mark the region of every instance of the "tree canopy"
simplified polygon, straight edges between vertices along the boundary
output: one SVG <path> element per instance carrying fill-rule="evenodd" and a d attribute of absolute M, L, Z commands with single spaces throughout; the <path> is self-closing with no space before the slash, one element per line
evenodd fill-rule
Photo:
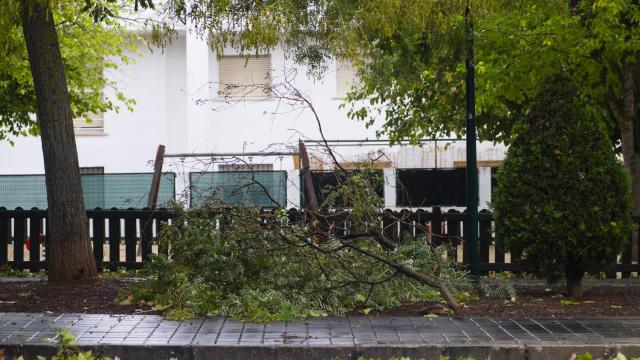
<path fill-rule="evenodd" d="M 572 9 L 566 1 L 492 1 L 479 10 L 473 9 L 475 45 L 478 131 L 482 139 L 510 143 L 512 125 L 528 111 L 530 101 L 540 90 L 548 75 L 569 71 L 579 90 L 585 92 L 607 120 L 614 139 L 618 136 L 615 131 L 618 124 L 610 107 L 612 103 L 622 102 L 622 78 L 620 70 L 626 58 L 636 59 L 640 44 L 638 23 L 640 6 L 631 0 L 582 1 L 577 9 Z M 380 42 L 370 42 L 371 61 L 360 69 L 362 86 L 352 91 L 349 100 L 368 100 L 365 105 L 357 104 L 351 106 L 351 117 L 372 124 L 376 116 L 383 114 L 383 133 L 396 140 L 406 138 L 417 140 L 423 137 L 464 133 L 464 52 L 460 45 L 463 17 L 461 12 L 448 18 L 449 27 L 445 31 L 456 39 L 448 41 L 449 46 L 431 45 L 441 41 L 436 38 L 427 39 L 418 31 L 398 32 L 390 45 Z"/>
<path fill-rule="evenodd" d="M 113 18 L 107 18 L 101 23 L 96 23 L 90 14 L 82 11 L 84 3 L 73 1 L 67 2 L 52 2 L 52 7 L 71 100 L 72 115 L 76 118 L 92 113 L 98 113 L 110 110 L 117 110 L 122 106 L 130 108 L 135 104 L 134 100 L 126 97 L 123 92 L 118 90 L 113 80 L 108 79 L 106 72 L 117 68 L 119 63 L 128 63 L 132 61 L 127 50 L 136 50 L 135 34 L 126 31 L 124 25 Z M 0 140 L 14 141 L 16 136 L 39 135 L 39 128 L 35 117 L 36 109 L 36 96 L 17 3 L 9 0 L 0 0 L 3 11 L 0 15 L 0 90 Z M 116 4 L 108 4 L 113 15 L 117 14 Z M 114 90 L 110 96 L 102 92 L 106 87 Z"/>
<path fill-rule="evenodd" d="M 99 4 L 89 1 L 0 0 L 0 63 L 0 139 L 12 142 L 15 137 L 25 135 L 40 135 L 43 154 L 48 205 L 47 229 L 47 244 L 48 278 L 51 283 L 70 284 L 95 281 L 98 273 L 89 237 L 89 224 L 83 199 L 73 121 L 81 116 L 89 120 L 87 113 L 118 109 L 112 99 L 102 94 L 105 87 L 115 85 L 107 79 L 105 71 L 117 67 L 118 61 L 129 62 L 123 49 L 134 46 L 133 36 L 124 32 L 123 26 L 116 22 L 117 6 L 112 0 Z M 116 90 L 114 97 L 129 106 L 134 103 Z M 96 17 L 97 13 L 109 14 L 103 18 Z"/>
<path fill-rule="evenodd" d="M 352 117 L 370 125 L 379 120 L 382 126 L 381 135 L 389 136 L 392 140 L 409 139 L 464 133 L 464 105 L 465 7 L 469 5 L 474 29 L 477 75 L 477 107 L 479 134 L 482 139 L 509 142 L 511 126 L 527 112 L 527 103 L 539 92 L 542 81 L 550 74 L 570 71 L 579 89 L 590 96 L 608 119 L 614 138 L 617 125 L 609 99 L 620 102 L 622 94 L 621 65 L 628 58 L 636 58 L 640 45 L 640 7 L 635 0 L 587 0 L 571 3 L 565 0 L 493 0 L 489 1 L 395 0 L 324 1 L 316 0 L 215 1 L 205 0 L 172 0 L 165 5 L 164 13 L 173 18 L 188 22 L 209 38 L 212 47 L 220 54 L 227 44 L 247 54 L 283 44 L 296 62 L 308 65 L 314 75 L 321 76 L 328 59 L 339 57 L 351 60 L 359 70 L 360 84 L 351 92 L 347 102 Z"/>

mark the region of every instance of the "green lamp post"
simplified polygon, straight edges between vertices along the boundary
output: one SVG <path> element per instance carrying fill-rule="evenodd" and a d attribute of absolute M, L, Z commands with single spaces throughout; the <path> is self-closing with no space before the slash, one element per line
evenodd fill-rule
<path fill-rule="evenodd" d="M 466 244 L 468 259 L 468 269 L 471 275 L 475 276 L 479 275 L 478 262 L 478 183 L 477 160 L 476 140 L 475 107 L 474 57 L 473 50 L 473 26 L 470 13 L 470 7 L 467 5 L 465 12 L 465 22 L 467 34 L 466 71 L 466 134 L 466 205 L 467 209 L 466 238 Z"/>

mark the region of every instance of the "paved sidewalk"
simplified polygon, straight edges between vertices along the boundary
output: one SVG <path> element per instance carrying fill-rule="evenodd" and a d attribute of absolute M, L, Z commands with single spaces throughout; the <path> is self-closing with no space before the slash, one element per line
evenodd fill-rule
<path fill-rule="evenodd" d="M 293 322 L 276 322 L 264 324 L 244 323 L 226 318 L 212 318 L 184 321 L 172 321 L 153 315 L 47 314 L 19 313 L 0 313 L 0 345 L 8 359 L 17 354 L 32 356 L 52 353 L 58 340 L 55 328 L 67 328 L 77 337 L 79 347 L 93 350 L 98 354 L 117 355 L 122 359 L 157 359 L 175 357 L 179 359 L 330 359 L 337 357 L 344 359 L 375 356 L 384 359 L 394 356 L 409 356 L 413 358 L 437 359 L 441 353 L 452 357 L 472 355 L 481 360 L 490 355 L 492 360 L 503 359 L 568 359 L 572 353 L 590 352 L 594 355 L 612 354 L 620 349 L 628 356 L 640 356 L 640 318 L 544 319 L 449 318 L 443 317 L 332 317 Z"/>

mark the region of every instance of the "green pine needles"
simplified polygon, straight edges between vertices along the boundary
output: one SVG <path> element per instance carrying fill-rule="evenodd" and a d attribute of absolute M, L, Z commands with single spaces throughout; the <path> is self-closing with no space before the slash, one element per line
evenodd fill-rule
<path fill-rule="evenodd" d="M 632 227 L 630 216 L 632 212 L 628 173 L 616 158 L 601 118 L 582 97 L 566 76 L 554 76 L 546 82 L 546 88 L 534 99 L 530 112 L 514 128 L 515 137 L 497 179 L 498 185 L 494 200 L 496 237 L 516 259 L 520 258 L 527 270 L 551 282 L 565 278 L 570 296 L 580 295 L 582 279 L 586 271 L 604 271 L 614 263 L 628 241 Z"/>

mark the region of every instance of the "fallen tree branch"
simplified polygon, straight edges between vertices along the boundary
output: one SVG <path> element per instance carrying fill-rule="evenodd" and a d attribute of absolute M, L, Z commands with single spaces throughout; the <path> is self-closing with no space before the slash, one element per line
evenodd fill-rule
<path fill-rule="evenodd" d="M 342 243 L 346 246 L 364 255 L 383 263 L 396 270 L 400 273 L 413 279 L 422 284 L 438 289 L 447 302 L 448 305 L 454 310 L 458 310 L 462 308 L 462 305 L 454 298 L 445 282 L 430 277 L 416 271 L 400 263 L 391 261 L 371 252 L 354 245 L 351 243 Z"/>
<path fill-rule="evenodd" d="M 403 264 L 392 261 L 374 253 L 357 246 L 352 240 L 370 235 L 363 233 L 353 234 L 349 239 L 338 238 L 342 246 L 340 246 L 329 249 L 324 248 L 304 237 L 300 236 L 295 237 L 302 241 L 308 246 L 315 250 L 319 251 L 326 254 L 333 254 L 342 250 L 349 248 L 361 254 L 384 264 L 393 269 L 397 272 L 406 276 L 420 283 L 438 290 L 445 299 L 449 307 L 455 311 L 461 309 L 462 305 L 454 298 L 446 283 L 441 280 L 433 278 L 412 269 Z M 281 236 L 286 239 L 285 233 Z M 359 236 L 353 237 L 356 235 L 363 235 Z"/>

